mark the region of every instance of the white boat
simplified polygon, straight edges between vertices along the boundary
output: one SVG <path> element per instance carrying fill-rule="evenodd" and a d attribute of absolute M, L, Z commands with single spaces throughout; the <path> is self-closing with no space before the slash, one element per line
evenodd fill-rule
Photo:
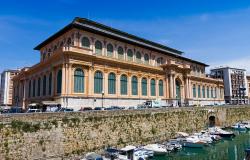
<path fill-rule="evenodd" d="M 211 138 L 210 134 L 206 133 L 208 132 L 203 131 L 202 132 L 196 133 L 193 134 L 198 137 L 200 140 L 206 143 L 212 143 L 213 141 L 212 136 Z"/>
<path fill-rule="evenodd" d="M 80 160 L 106 160 L 106 158 L 104 158 L 100 155 L 96 153 L 92 152 L 88 153 L 87 153 L 83 159 Z"/>
<path fill-rule="evenodd" d="M 149 144 L 143 147 L 143 148 L 147 150 L 153 151 L 155 155 L 164 155 L 168 153 L 168 152 L 167 148 L 163 145 L 159 144 Z"/>
<path fill-rule="evenodd" d="M 186 139 L 182 141 L 182 145 L 185 147 L 197 148 L 201 148 L 205 146 L 206 145 L 208 144 L 206 142 L 199 139 L 198 136 L 193 135 L 186 138 Z"/>
<path fill-rule="evenodd" d="M 182 145 L 181 145 L 179 140 L 177 139 L 171 139 L 164 143 L 164 144 L 167 148 L 167 150 L 171 151 L 175 150 L 174 151 L 180 150 L 182 147 Z"/>
<path fill-rule="evenodd" d="M 220 137 L 227 138 L 231 138 L 235 136 L 235 134 L 234 133 L 230 131 L 226 131 L 222 129 L 219 127 L 212 127 L 208 129 L 209 133 L 212 135 L 219 135 Z"/>
<path fill-rule="evenodd" d="M 132 160 L 130 159 L 137 160 L 144 160 L 148 159 L 150 153 L 149 153 L 145 150 L 143 150 L 139 149 L 134 146 L 126 146 L 126 147 L 119 150 L 118 159 L 121 160 Z"/>
<path fill-rule="evenodd" d="M 241 123 L 244 124 L 246 128 L 246 129 L 250 129 L 250 122 L 248 121 L 243 122 Z"/>
<path fill-rule="evenodd" d="M 245 124 L 241 123 L 237 123 L 233 125 L 232 124 L 231 128 L 239 130 L 246 130 L 247 128 Z"/>

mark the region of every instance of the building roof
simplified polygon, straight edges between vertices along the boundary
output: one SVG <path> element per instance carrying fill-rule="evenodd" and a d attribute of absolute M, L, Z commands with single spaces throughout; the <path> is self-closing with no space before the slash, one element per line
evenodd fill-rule
<path fill-rule="evenodd" d="M 224 66 L 226 67 L 221 66 L 219 67 L 218 67 L 211 69 L 211 71 L 215 70 L 228 69 L 232 69 L 237 70 L 246 71 L 246 69 L 234 68 L 235 67 Z"/>
<path fill-rule="evenodd" d="M 183 52 L 173 48 L 145 39 L 125 32 L 108 26 L 102 24 L 85 18 L 82 18 L 76 17 L 72 22 L 41 43 L 34 48 L 35 50 L 39 50 L 43 47 L 63 34 L 69 30 L 73 28 L 76 28 L 88 31 L 94 33 L 98 34 L 114 39 L 122 41 L 128 43 L 136 45 L 165 54 L 173 56 L 177 58 L 183 59 L 189 61 L 203 65 L 208 66 L 207 64 L 184 57 L 182 55 Z"/>

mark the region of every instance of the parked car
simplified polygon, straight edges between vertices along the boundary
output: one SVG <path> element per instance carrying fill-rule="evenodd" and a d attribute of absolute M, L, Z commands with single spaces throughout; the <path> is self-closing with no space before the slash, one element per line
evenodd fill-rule
<path fill-rule="evenodd" d="M 61 108 L 55 112 L 73 112 L 75 110 L 72 108 L 62 108 L 64 107 Z"/>
<path fill-rule="evenodd" d="M 83 108 L 82 108 L 78 111 L 90 111 L 94 110 L 90 107 L 85 107 Z"/>
<path fill-rule="evenodd" d="M 97 111 L 102 111 L 106 109 L 103 107 L 95 107 L 94 110 Z"/>
<path fill-rule="evenodd" d="M 28 109 L 26 113 L 41 113 L 42 111 L 42 109 Z"/>

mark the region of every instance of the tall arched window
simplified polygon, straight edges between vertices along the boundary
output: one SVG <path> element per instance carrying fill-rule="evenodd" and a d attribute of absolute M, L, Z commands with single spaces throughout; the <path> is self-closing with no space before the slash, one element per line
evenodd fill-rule
<path fill-rule="evenodd" d="M 47 80 L 46 75 L 44 75 L 43 78 L 43 96 L 47 95 L 46 94 L 47 82 Z"/>
<path fill-rule="evenodd" d="M 214 97 L 217 98 L 217 89 L 216 86 L 214 90 L 216 91 L 214 91 L 215 93 Z"/>
<path fill-rule="evenodd" d="M 161 56 L 160 58 L 157 58 L 157 66 L 159 66 L 163 64 L 163 60 Z"/>
<path fill-rule="evenodd" d="M 52 91 L 52 73 L 50 73 L 49 78 L 49 95 L 51 95 Z"/>
<path fill-rule="evenodd" d="M 159 87 L 159 96 L 163 96 L 163 81 L 161 80 L 159 80 L 159 85 L 158 83 Z"/>
<path fill-rule="evenodd" d="M 144 62 L 145 64 L 149 64 L 149 58 L 148 54 L 144 54 Z"/>
<path fill-rule="evenodd" d="M 102 93 L 103 89 L 103 76 L 102 72 L 98 71 L 96 73 L 95 71 L 94 80 L 94 93 L 98 94 Z"/>
<path fill-rule="evenodd" d="M 114 73 L 110 73 L 108 77 L 108 94 L 115 94 L 116 92 L 116 75 Z"/>
<path fill-rule="evenodd" d="M 202 89 L 202 93 L 204 99 L 205 97 L 205 87 L 203 85 Z"/>
<path fill-rule="evenodd" d="M 113 45 L 112 44 L 108 44 L 107 47 L 107 56 L 109 57 L 113 57 Z"/>
<path fill-rule="evenodd" d="M 78 68 L 74 71 L 74 92 L 77 93 L 84 93 L 84 73 L 82 69 Z"/>
<path fill-rule="evenodd" d="M 32 85 L 33 91 L 33 97 L 37 96 L 36 95 L 36 80 L 34 78 L 33 83 L 33 87 Z"/>
<path fill-rule="evenodd" d="M 102 53 L 102 43 L 101 42 L 97 40 L 95 43 L 95 53 L 99 55 L 103 54 Z"/>
<path fill-rule="evenodd" d="M 198 87 L 198 98 L 201 98 L 201 89 L 199 84 Z"/>
<path fill-rule="evenodd" d="M 29 80 L 29 92 L 28 95 L 30 99 L 31 96 L 31 80 Z"/>
<path fill-rule="evenodd" d="M 61 94 L 62 90 L 62 70 L 60 69 L 57 73 L 57 94 Z"/>
<path fill-rule="evenodd" d="M 37 89 L 38 87 L 37 92 L 37 96 L 40 96 L 41 86 L 41 78 L 39 76 L 38 81 L 38 85 Z"/>
<path fill-rule="evenodd" d="M 196 85 L 194 83 L 193 88 L 193 98 L 196 98 Z"/>
<path fill-rule="evenodd" d="M 127 86 L 128 88 L 127 81 L 127 76 L 126 75 L 122 75 L 120 81 L 120 91 L 121 95 L 127 95 Z"/>
<path fill-rule="evenodd" d="M 87 37 L 83 37 L 81 41 L 81 43 L 82 47 L 89 48 L 90 48 L 90 42 L 88 38 Z"/>
<path fill-rule="evenodd" d="M 136 76 L 133 76 L 132 79 L 132 95 L 138 95 L 138 81 Z"/>
<path fill-rule="evenodd" d="M 156 94 L 155 89 L 156 91 L 155 84 L 155 79 L 151 79 L 150 85 L 151 91 L 151 96 L 155 96 Z"/>
<path fill-rule="evenodd" d="M 122 47 L 118 47 L 118 51 L 117 49 L 118 55 L 118 59 L 122 59 L 123 61 L 124 57 L 124 51 Z"/>
<path fill-rule="evenodd" d="M 136 61 L 137 63 L 141 63 L 141 54 L 142 53 L 138 52 L 136 54 Z"/>
<path fill-rule="evenodd" d="M 207 98 L 210 98 L 210 94 L 209 87 L 207 87 Z"/>
<path fill-rule="evenodd" d="M 142 94 L 143 96 L 147 96 L 147 79 L 146 78 L 142 78 L 141 84 Z"/>
<path fill-rule="evenodd" d="M 128 49 L 127 52 L 127 60 L 129 61 L 133 61 L 133 53 L 131 49 Z"/>
<path fill-rule="evenodd" d="M 211 98 L 214 98 L 213 87 L 211 87 Z"/>

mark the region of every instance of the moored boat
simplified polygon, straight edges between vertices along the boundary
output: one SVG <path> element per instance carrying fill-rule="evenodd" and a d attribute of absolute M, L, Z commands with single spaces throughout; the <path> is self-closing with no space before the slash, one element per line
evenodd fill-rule
<path fill-rule="evenodd" d="M 226 131 L 218 127 L 213 127 L 209 128 L 209 133 L 212 135 L 217 135 L 223 138 L 231 138 L 235 136 L 235 134 L 231 131 Z"/>
<path fill-rule="evenodd" d="M 187 137 L 184 141 L 183 139 L 182 143 L 183 147 L 198 148 L 202 148 L 207 145 L 207 143 L 199 139 L 198 136 L 193 136 L 195 135 Z"/>
<path fill-rule="evenodd" d="M 143 148 L 147 150 L 153 151 L 155 155 L 164 155 L 168 153 L 169 152 L 165 146 L 160 144 L 149 144 L 143 147 Z"/>

